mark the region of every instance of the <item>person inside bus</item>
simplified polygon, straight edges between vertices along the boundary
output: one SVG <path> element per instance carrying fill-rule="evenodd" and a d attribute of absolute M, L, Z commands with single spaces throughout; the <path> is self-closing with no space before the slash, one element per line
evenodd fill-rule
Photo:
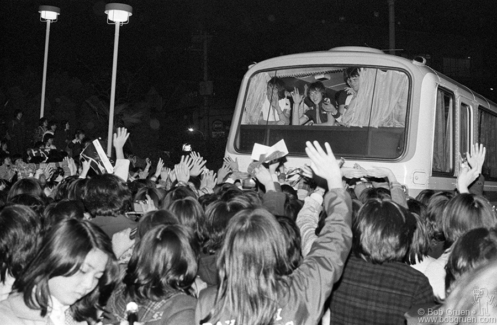
<path fill-rule="evenodd" d="M 286 92 L 283 80 L 274 76 L 268 81 L 267 86 L 266 98 L 263 104 L 259 118 L 258 124 L 267 125 L 265 124 L 280 125 L 288 125 L 290 120 L 289 119 L 291 108 L 290 102 L 285 94 Z"/>
<path fill-rule="evenodd" d="M 326 89 L 322 82 L 318 81 L 311 84 L 308 91 L 309 96 L 311 104 L 312 104 L 309 108 L 303 115 L 299 116 L 299 120 L 300 125 L 310 125 L 314 124 L 329 125 L 334 125 L 335 121 L 335 117 L 338 111 L 326 95 Z M 298 100 L 294 98 L 294 102 L 301 104 Z M 295 120 L 296 122 L 296 118 L 292 119 L 292 121 Z"/>
<path fill-rule="evenodd" d="M 338 92 L 335 98 L 337 103 L 338 111 L 338 115 L 335 122 L 341 123 L 341 117 L 345 112 L 352 100 L 352 99 L 356 97 L 359 90 L 360 80 L 360 67 L 348 67 L 343 72 L 343 77 L 345 82 L 348 87 Z"/>

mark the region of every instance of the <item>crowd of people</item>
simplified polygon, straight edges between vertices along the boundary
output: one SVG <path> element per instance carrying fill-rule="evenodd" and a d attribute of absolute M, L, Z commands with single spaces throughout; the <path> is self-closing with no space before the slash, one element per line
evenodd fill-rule
<path fill-rule="evenodd" d="M 121 127 L 114 136 L 115 161 L 113 173 L 103 173 L 88 160 L 69 154 L 63 159 L 67 169 L 59 170 L 38 164 L 32 176 L 14 172 L 0 182 L 0 324 L 268 324 L 412 324 L 429 322 L 419 318 L 425 314 L 446 315 L 443 311 L 479 312 L 485 306 L 486 316 L 497 315 L 492 304 L 496 287 L 491 274 L 497 271 L 497 248 L 496 215 L 491 203 L 481 194 L 471 193 L 470 186 L 480 176 L 486 152 L 482 145 L 474 145 L 461 169 L 455 192 L 422 191 L 416 198 L 408 196 L 391 171 L 383 167 L 384 183 L 344 179 L 340 167 L 328 143 L 306 142 L 311 173 L 305 172 L 302 178 L 309 188 L 309 194 L 303 199 L 281 176 L 281 160 L 256 165 L 252 172 L 240 171 L 236 160 L 225 156 L 223 166 L 216 172 L 205 168 L 206 161 L 196 152 L 183 156 L 176 165 L 167 167 L 161 160 L 154 164 L 147 159 L 145 168 L 136 168 L 123 149 L 130 133 Z M 442 317 L 431 322 L 439 324 L 463 324 Z M 242 185 L 246 179 L 255 179 L 256 187 L 248 190 Z M 65 143 L 82 143 L 81 132 Z M 42 128 L 50 126 L 43 121 Z"/>

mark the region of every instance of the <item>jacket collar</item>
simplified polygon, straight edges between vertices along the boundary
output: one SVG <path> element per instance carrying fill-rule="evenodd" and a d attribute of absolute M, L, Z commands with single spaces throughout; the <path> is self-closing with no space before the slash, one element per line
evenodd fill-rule
<path fill-rule="evenodd" d="M 46 321 L 47 317 L 41 317 L 41 311 L 32 309 L 27 306 L 24 301 L 22 293 L 14 293 L 10 295 L 9 300 L 12 310 L 16 317 L 21 319 L 25 319 L 35 321 Z"/>

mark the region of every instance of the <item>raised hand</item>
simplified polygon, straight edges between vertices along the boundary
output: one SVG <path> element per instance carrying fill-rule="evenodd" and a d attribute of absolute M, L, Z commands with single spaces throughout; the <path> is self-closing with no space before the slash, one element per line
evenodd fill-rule
<path fill-rule="evenodd" d="M 478 165 L 478 172 L 480 175 L 485 160 L 486 152 L 486 148 L 481 144 L 475 143 L 474 145 L 473 143 L 471 150 L 471 154 L 467 153 L 467 159 L 472 168 L 474 165 Z"/>
<path fill-rule="evenodd" d="M 88 172 L 91 166 L 91 162 L 88 160 L 83 160 L 82 163 L 82 170 L 80 174 L 79 178 L 86 178 Z"/>
<path fill-rule="evenodd" d="M 182 156 L 180 160 L 180 163 L 178 164 L 186 164 L 186 167 L 187 165 L 188 169 L 191 169 L 193 166 L 193 162 L 191 157 L 189 156 Z"/>
<path fill-rule="evenodd" d="M 269 170 L 262 165 L 259 166 L 254 169 L 254 174 L 258 181 L 265 186 L 266 190 L 266 192 L 270 190 L 275 190 L 273 177 Z"/>
<path fill-rule="evenodd" d="M 212 191 L 217 183 L 217 181 L 216 174 L 212 171 L 206 171 L 208 172 L 204 172 L 201 179 L 201 188 L 207 188 Z"/>
<path fill-rule="evenodd" d="M 190 176 L 196 177 L 197 176 L 201 174 L 206 162 L 198 153 L 193 152 L 191 155 L 192 161 L 192 166 L 190 169 Z"/>
<path fill-rule="evenodd" d="M 234 160 L 229 156 L 223 159 L 226 164 L 228 165 L 232 172 L 234 172 L 239 171 L 239 167 L 237 158 Z"/>
<path fill-rule="evenodd" d="M 155 176 L 157 178 L 161 175 L 164 164 L 162 158 L 159 158 L 159 161 L 158 161 L 155 173 L 154 177 Z"/>
<path fill-rule="evenodd" d="M 299 104 L 304 100 L 305 96 L 305 92 L 302 94 L 300 94 L 298 87 L 294 87 L 294 91 L 291 94 L 293 101 L 295 104 Z"/>
<path fill-rule="evenodd" d="M 55 168 L 51 166 L 47 166 L 44 171 L 44 175 L 46 180 L 49 181 L 53 175 L 55 171 Z"/>
<path fill-rule="evenodd" d="M 67 163 L 70 173 L 70 176 L 76 175 L 77 171 L 77 167 L 75 163 L 73 158 L 65 157 L 64 160 L 65 163 Z"/>
<path fill-rule="evenodd" d="M 337 189 L 335 188 L 343 189 L 342 177 L 339 165 L 331 149 L 330 145 L 326 141 L 325 145 L 326 153 L 322 148 L 320 144 L 316 140 L 312 143 L 308 141 L 306 144 L 306 152 L 311 160 L 311 167 L 315 174 L 323 178 L 327 181 L 328 185 L 328 189 Z"/>
<path fill-rule="evenodd" d="M 217 173 L 218 177 L 217 179 L 218 183 L 220 183 L 224 182 L 225 179 L 230 173 L 231 172 L 229 167 L 227 163 L 225 161 L 222 166 L 218 171 Z"/>
<path fill-rule="evenodd" d="M 479 170 L 481 170 L 478 164 L 475 160 L 474 164 L 469 167 L 468 164 L 463 163 L 460 170 L 459 175 L 457 179 L 457 188 L 460 194 L 461 193 L 469 193 L 469 186 L 478 178 L 480 174 Z"/>
<path fill-rule="evenodd" d="M 115 148 L 122 148 L 127 140 L 129 136 L 129 133 L 128 133 L 126 128 L 122 127 L 121 128 L 117 128 L 117 132 L 115 133 L 114 134 L 113 140 L 113 144 Z"/>
<path fill-rule="evenodd" d="M 187 164 L 183 162 L 181 163 L 180 161 L 180 164 L 175 165 L 174 172 L 178 181 L 179 182 L 187 183 L 190 177 L 189 168 Z"/>
<path fill-rule="evenodd" d="M 166 170 L 170 171 L 168 173 L 170 181 L 173 183 L 177 180 L 176 174 L 174 170 L 169 168 Z"/>

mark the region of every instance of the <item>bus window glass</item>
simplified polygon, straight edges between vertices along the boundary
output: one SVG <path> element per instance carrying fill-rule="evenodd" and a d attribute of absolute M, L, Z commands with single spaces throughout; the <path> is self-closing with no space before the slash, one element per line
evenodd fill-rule
<path fill-rule="evenodd" d="M 452 132 L 453 126 L 452 122 L 453 118 L 453 111 L 454 95 L 442 89 L 438 89 L 437 94 L 434 141 L 433 152 L 433 172 L 449 173 L 452 169 Z"/>
<path fill-rule="evenodd" d="M 311 66 L 258 72 L 250 78 L 247 90 L 235 146 L 237 152 L 251 152 L 254 143 L 272 145 L 284 138 L 290 154 L 305 155 L 305 142 L 311 140 L 328 141 L 337 155 L 348 157 L 394 159 L 400 157 L 404 149 L 410 81 L 408 75 L 403 71 L 382 68 L 351 66 Z"/>
<path fill-rule="evenodd" d="M 482 173 L 486 180 L 496 180 L 497 178 L 497 116 L 491 113 L 480 106 L 478 112 L 478 143 L 483 144 L 486 148 L 486 155 L 484 164 L 482 169 Z"/>
<path fill-rule="evenodd" d="M 470 108 L 467 104 L 461 103 L 460 110 L 461 110 L 460 115 L 460 135 L 459 133 L 460 141 L 460 151 L 461 153 L 465 153 L 470 151 L 469 147 L 470 145 L 470 134 L 471 130 L 470 119 Z"/>

